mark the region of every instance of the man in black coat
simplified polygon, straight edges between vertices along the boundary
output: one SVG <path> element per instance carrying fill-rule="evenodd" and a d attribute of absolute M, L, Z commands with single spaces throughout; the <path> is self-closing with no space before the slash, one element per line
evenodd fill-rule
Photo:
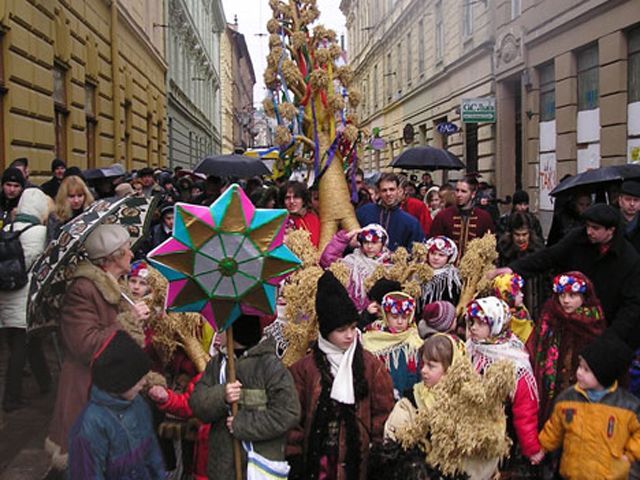
<path fill-rule="evenodd" d="M 58 191 L 61 183 L 65 176 L 66 166 L 65 162 L 60 159 L 56 158 L 51 163 L 52 178 L 46 182 L 41 185 L 41 190 L 50 197 L 55 200 Z"/>
<path fill-rule="evenodd" d="M 640 256 L 624 237 L 620 214 L 613 206 L 597 204 L 584 211 L 583 217 L 586 222 L 586 226 L 574 229 L 556 244 L 513 262 L 507 267 L 492 271 L 491 276 L 514 271 L 525 277 L 552 270 L 559 272 L 578 270 L 588 276 L 594 284 L 596 293 L 601 302 L 609 328 L 634 349 L 640 346 Z"/>
<path fill-rule="evenodd" d="M 640 181 L 629 180 L 622 183 L 620 194 L 618 201 L 623 219 L 624 227 L 624 234 L 626 239 L 631 243 L 638 253 L 640 253 Z"/>

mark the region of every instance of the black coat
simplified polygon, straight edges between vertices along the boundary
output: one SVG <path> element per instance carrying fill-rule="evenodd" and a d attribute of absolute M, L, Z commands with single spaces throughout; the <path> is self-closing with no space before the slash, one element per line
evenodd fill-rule
<path fill-rule="evenodd" d="M 610 248 L 604 255 L 600 255 L 598 246 L 589 242 L 584 226 L 572 231 L 557 244 L 513 262 L 508 267 L 525 277 L 552 270 L 563 272 L 574 270 L 579 270 L 592 280 L 597 295 L 601 302 L 608 325 L 613 330 L 634 349 L 640 345 L 640 256 L 624 237 L 621 231 L 617 229 Z"/>
<path fill-rule="evenodd" d="M 41 190 L 50 197 L 55 200 L 58 191 L 61 184 L 61 180 L 54 176 L 49 180 L 41 185 Z"/>
<path fill-rule="evenodd" d="M 625 237 L 631 244 L 640 255 L 640 219 L 638 219 L 638 222 L 635 227 L 631 232 L 625 232 Z"/>

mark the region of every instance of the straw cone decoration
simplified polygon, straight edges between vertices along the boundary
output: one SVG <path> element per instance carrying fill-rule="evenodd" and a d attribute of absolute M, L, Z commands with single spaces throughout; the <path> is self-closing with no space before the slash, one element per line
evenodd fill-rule
<path fill-rule="evenodd" d="M 165 364 L 169 362 L 178 346 L 183 348 L 199 372 L 203 372 L 210 358 L 207 352 L 205 352 L 199 340 L 204 319 L 198 313 L 164 313 L 165 297 L 167 290 L 167 279 L 152 267 L 148 267 L 150 272 L 147 278 L 151 292 L 145 299 L 153 313 L 150 319 L 150 326 L 153 331 L 153 346 Z"/>
<path fill-rule="evenodd" d="M 463 280 L 462 290 L 456 310 L 458 318 L 462 315 L 467 304 L 474 299 L 479 292 L 491 289 L 491 280 L 487 280 L 487 273 L 495 268 L 495 262 L 498 258 L 495 235 L 488 233 L 481 238 L 476 238 L 469 242 L 459 266 L 460 274 Z"/>
<path fill-rule="evenodd" d="M 348 161 L 351 172 L 355 171 L 357 159 L 354 154 L 357 144 L 357 120 L 353 113 L 345 111 L 346 105 L 354 109 L 360 98 L 360 94 L 350 87 L 354 72 L 347 66 L 337 66 L 336 61 L 342 54 L 335 32 L 320 25 L 311 26 L 320 16 L 315 0 L 269 0 L 274 15 L 267 23 L 270 51 L 264 76 L 265 83 L 270 93 L 263 103 L 266 113 L 277 119 L 276 142 L 281 150 L 280 159 L 274 167 L 274 176 L 288 176 L 296 166 L 305 165 L 319 176 L 320 221 L 321 225 L 320 249 L 324 248 L 339 228 L 351 230 L 359 227 L 350 198 L 350 192 L 344 175 L 343 162 Z"/>

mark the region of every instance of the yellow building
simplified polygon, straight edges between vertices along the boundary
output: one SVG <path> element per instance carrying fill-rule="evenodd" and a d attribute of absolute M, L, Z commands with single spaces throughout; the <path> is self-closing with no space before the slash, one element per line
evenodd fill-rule
<path fill-rule="evenodd" d="M 58 157 L 73 165 L 84 168 L 120 163 L 127 169 L 166 164 L 166 94 L 165 77 L 167 66 L 164 57 L 164 20 L 163 2 L 156 0 L 0 0 L 0 147 L 2 168 L 18 157 L 27 157 L 34 176 L 49 176 L 52 158 Z"/>

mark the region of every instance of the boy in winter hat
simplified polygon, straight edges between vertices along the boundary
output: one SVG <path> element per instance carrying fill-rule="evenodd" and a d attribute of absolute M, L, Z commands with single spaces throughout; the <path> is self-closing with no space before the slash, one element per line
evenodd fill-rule
<path fill-rule="evenodd" d="M 188 402 L 192 414 L 204 422 L 210 424 L 208 461 L 207 474 L 210 480 L 232 480 L 236 478 L 233 451 L 233 438 L 245 442 L 251 442 L 253 451 L 270 461 L 283 462 L 286 433 L 297 424 L 300 414 L 299 405 L 290 373 L 275 355 L 275 340 L 271 338 L 261 339 L 259 316 L 243 314 L 233 323 L 234 351 L 230 352 L 223 347 L 210 361 L 200 380 L 196 383 Z M 236 356 L 236 382 L 227 382 L 227 359 L 230 354 Z M 230 405 L 235 402 L 239 405 L 238 413 L 233 417 L 230 412 Z M 246 476 L 246 453 L 242 450 L 244 475 Z"/>
<path fill-rule="evenodd" d="M 384 423 L 393 406 L 393 389 L 391 379 L 384 366 L 373 355 L 362 348 L 357 328 L 358 313 L 345 288 L 330 271 L 326 271 L 318 281 L 316 308 L 320 334 L 312 352 L 301 359 L 291 367 L 302 413 L 299 424 L 289 432 L 286 453 L 292 467 L 289 478 L 311 480 L 322 478 L 337 478 L 366 479 L 370 445 L 382 442 Z"/>
<path fill-rule="evenodd" d="M 144 399 L 138 395 L 143 386 L 144 378 L 150 367 L 150 361 L 146 354 L 126 332 L 119 330 L 111 335 L 96 353 L 92 366 L 92 384 L 89 402 L 74 424 L 69 436 L 69 478 L 100 478 L 111 479 L 136 478 L 164 478 L 165 472 L 161 453 L 154 430 L 150 411 Z"/>
<path fill-rule="evenodd" d="M 577 383 L 564 391 L 557 399 L 552 414 L 538 437 L 545 452 L 562 448 L 560 467 L 561 477 L 569 479 L 588 479 L 593 478 L 628 479 L 631 463 L 640 459 L 640 423 L 638 419 L 640 400 L 619 386 L 617 380 L 627 369 L 632 357 L 632 350 L 613 333 L 605 333 L 582 351 L 577 372 Z"/>

